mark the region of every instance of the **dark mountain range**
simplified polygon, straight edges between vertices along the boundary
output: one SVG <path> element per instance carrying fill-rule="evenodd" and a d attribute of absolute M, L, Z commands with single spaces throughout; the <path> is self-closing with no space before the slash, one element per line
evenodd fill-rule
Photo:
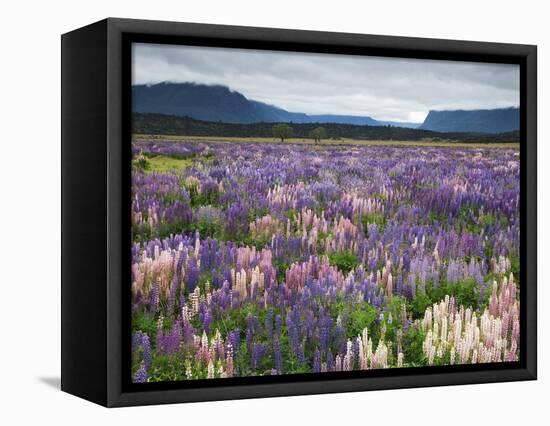
<path fill-rule="evenodd" d="M 266 122 L 246 123 L 228 123 L 197 120 L 187 117 L 181 117 L 170 115 L 133 113 L 132 118 L 132 131 L 136 134 L 192 136 L 227 137 L 273 137 L 272 127 L 273 123 Z M 447 140 L 469 142 L 519 142 L 519 131 L 499 134 L 461 133 L 441 133 L 427 130 L 388 126 L 357 125 L 337 123 L 323 123 L 328 138 L 337 139 L 343 138 L 373 140 L 404 140 L 417 141 L 424 140 L 428 141 Z M 319 123 L 292 123 L 293 137 L 302 138 L 309 138 L 310 133 Z"/>
<path fill-rule="evenodd" d="M 139 113 L 156 113 L 183 117 L 187 116 L 199 120 L 218 121 L 229 123 L 282 122 L 305 123 L 344 123 L 358 125 L 381 125 L 385 124 L 367 116 L 327 115 L 309 115 L 297 112 L 290 112 L 278 107 L 257 101 L 248 99 L 243 95 L 224 86 L 216 85 L 210 86 L 191 83 L 164 83 L 152 85 L 134 85 L 132 89 L 133 103 L 133 111 Z M 392 125 L 398 126 L 400 124 L 392 121 Z"/>
<path fill-rule="evenodd" d="M 134 85 L 132 89 L 133 112 L 138 113 L 152 113 L 184 117 L 213 122 L 234 123 L 238 124 L 288 122 L 300 124 L 319 123 L 347 124 L 361 126 L 386 126 L 447 132 L 499 133 L 519 130 L 519 108 L 482 110 L 430 111 L 423 124 L 417 123 L 386 121 L 376 120 L 368 116 L 357 116 L 326 114 L 313 115 L 297 112 L 290 112 L 278 107 L 246 98 L 243 94 L 220 85 L 206 85 L 191 83 L 171 83 L 166 82 L 152 85 Z"/>
<path fill-rule="evenodd" d="M 504 108 L 500 109 L 480 110 L 466 110 L 430 111 L 424 122 L 419 128 L 441 132 L 469 132 L 498 133 L 514 131 L 519 129 L 520 125 L 519 112 L 519 108 Z"/>

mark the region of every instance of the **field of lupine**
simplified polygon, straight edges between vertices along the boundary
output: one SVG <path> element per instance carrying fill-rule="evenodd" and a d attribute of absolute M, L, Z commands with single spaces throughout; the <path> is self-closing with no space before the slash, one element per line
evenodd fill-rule
<path fill-rule="evenodd" d="M 132 204 L 132 374 L 134 382 L 146 382 L 360 370 L 386 368 L 515 361 L 519 359 L 519 153 L 517 149 L 319 145 L 165 141 L 158 139 L 133 141 Z"/>

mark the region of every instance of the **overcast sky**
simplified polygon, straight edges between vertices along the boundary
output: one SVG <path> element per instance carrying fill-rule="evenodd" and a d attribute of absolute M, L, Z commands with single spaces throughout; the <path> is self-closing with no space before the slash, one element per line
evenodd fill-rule
<path fill-rule="evenodd" d="M 519 105 L 519 66 L 511 65 L 339 55 L 167 45 L 133 44 L 133 84 L 153 84 L 165 81 L 225 85 L 249 98 L 277 106 L 293 112 L 323 114 L 367 115 L 379 120 L 388 120 L 422 122 L 429 110 L 495 108 Z"/>

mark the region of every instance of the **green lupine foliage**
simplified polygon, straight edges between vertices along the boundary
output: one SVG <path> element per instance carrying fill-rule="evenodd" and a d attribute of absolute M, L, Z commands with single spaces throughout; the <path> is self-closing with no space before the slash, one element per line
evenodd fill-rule
<path fill-rule="evenodd" d="M 330 263 L 335 266 L 340 270 L 345 273 L 347 273 L 356 268 L 360 264 L 355 254 L 348 251 L 338 252 L 330 253 L 328 256 Z"/>

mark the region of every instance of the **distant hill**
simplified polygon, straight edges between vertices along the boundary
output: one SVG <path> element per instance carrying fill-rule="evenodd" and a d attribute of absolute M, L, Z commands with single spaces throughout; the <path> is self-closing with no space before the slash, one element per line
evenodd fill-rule
<path fill-rule="evenodd" d="M 338 115 L 332 114 L 309 115 L 301 112 L 291 112 L 276 106 L 246 98 L 243 94 L 221 85 L 207 85 L 191 83 L 171 83 L 165 82 L 152 85 L 133 85 L 132 90 L 132 103 L 134 113 L 149 113 L 191 118 L 204 121 L 242 124 L 259 123 L 291 122 L 299 124 L 320 123 L 347 124 L 361 126 L 386 126 L 428 130 L 440 132 L 497 133 L 519 130 L 519 108 L 480 110 L 430 111 L 423 124 L 417 123 L 376 120 L 368 116 Z"/>
<path fill-rule="evenodd" d="M 419 128 L 422 129 L 443 132 L 466 132 L 497 133 L 508 132 L 518 130 L 520 126 L 519 109 L 511 107 L 511 108 L 476 110 L 459 110 L 437 111 L 430 111 L 425 120 Z"/>
<path fill-rule="evenodd" d="M 219 121 L 228 123 L 282 122 L 305 123 L 343 123 L 359 125 L 381 125 L 381 123 L 368 116 L 328 115 L 309 115 L 298 112 L 290 112 L 278 107 L 257 101 L 248 99 L 240 93 L 220 85 L 205 85 L 190 83 L 169 83 L 165 82 L 153 85 L 136 85 L 132 87 L 133 111 L 139 113 L 154 113 L 179 116 L 209 121 Z"/>
<path fill-rule="evenodd" d="M 342 124 L 365 125 L 376 126 L 381 124 L 376 120 L 367 116 L 357 116 L 337 115 L 326 114 L 322 115 L 308 115 L 307 118 L 309 119 L 302 121 L 293 121 L 299 123 L 338 123 Z"/>
<path fill-rule="evenodd" d="M 133 113 L 132 118 L 132 132 L 138 134 L 195 136 L 228 137 L 272 137 L 272 131 L 273 123 L 266 122 L 246 123 L 228 123 L 197 120 L 187 117 L 181 117 L 170 115 Z M 338 139 L 343 138 L 371 140 L 409 140 L 413 141 L 426 140 L 451 140 L 469 142 L 519 142 L 519 132 L 496 134 L 462 133 L 443 133 L 420 129 L 413 129 L 400 127 L 359 125 L 336 123 L 320 123 L 326 129 L 328 138 Z M 293 137 L 308 138 L 310 133 L 319 123 L 292 123 Z"/>

